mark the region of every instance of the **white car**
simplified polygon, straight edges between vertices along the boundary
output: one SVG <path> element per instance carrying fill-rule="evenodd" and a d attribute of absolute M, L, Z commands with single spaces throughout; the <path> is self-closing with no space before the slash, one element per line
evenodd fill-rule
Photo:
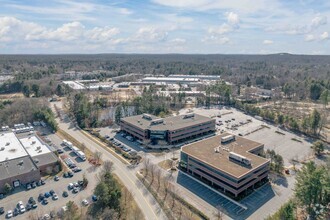
<path fill-rule="evenodd" d="M 8 210 L 7 213 L 7 218 L 9 218 L 13 217 L 13 213 L 12 210 Z"/>
<path fill-rule="evenodd" d="M 25 213 L 26 209 L 25 209 L 24 205 L 20 205 L 20 209 L 19 207 L 20 211 L 20 213 Z"/>
<path fill-rule="evenodd" d="M 89 204 L 88 200 L 84 199 L 82 202 L 82 203 L 84 206 L 88 206 Z"/>
<path fill-rule="evenodd" d="M 58 200 L 58 196 L 55 192 L 55 195 L 54 193 L 52 197 L 53 199 L 54 200 Z"/>
<path fill-rule="evenodd" d="M 69 189 L 73 189 L 74 188 L 74 184 L 73 183 L 69 183 L 68 187 Z"/>
<path fill-rule="evenodd" d="M 51 219 L 49 214 L 45 214 L 43 217 L 44 220 L 48 220 Z"/>

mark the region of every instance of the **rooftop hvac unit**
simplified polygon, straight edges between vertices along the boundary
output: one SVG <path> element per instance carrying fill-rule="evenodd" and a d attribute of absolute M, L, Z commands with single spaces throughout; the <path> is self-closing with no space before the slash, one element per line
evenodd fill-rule
<path fill-rule="evenodd" d="M 221 143 L 226 143 L 230 141 L 235 140 L 235 135 L 226 135 L 228 136 L 221 137 Z"/>
<path fill-rule="evenodd" d="M 151 121 L 151 125 L 155 125 L 163 123 L 163 119 L 156 119 Z"/>
<path fill-rule="evenodd" d="M 35 149 L 40 150 L 41 148 L 41 146 L 37 146 L 37 148 Z"/>
<path fill-rule="evenodd" d="M 24 162 L 22 159 L 21 161 L 19 161 L 18 165 L 22 166 Z"/>
<path fill-rule="evenodd" d="M 35 164 L 36 163 L 39 163 L 39 160 L 38 159 L 34 159 Z"/>
<path fill-rule="evenodd" d="M 10 142 L 6 142 L 6 146 L 10 145 Z"/>
<path fill-rule="evenodd" d="M 36 142 L 37 141 L 32 141 L 32 144 L 35 144 Z"/>
<path fill-rule="evenodd" d="M 236 153 L 232 152 L 229 153 L 229 158 L 237 161 L 244 164 L 249 166 L 250 164 L 251 166 L 251 160 L 247 158 L 246 157 Z"/>
<path fill-rule="evenodd" d="M 142 117 L 143 118 L 147 120 L 152 120 L 152 119 L 151 115 L 147 114 L 143 114 Z"/>
<path fill-rule="evenodd" d="M 5 147 L 1 147 L 0 150 L 1 151 L 5 150 Z"/>
<path fill-rule="evenodd" d="M 192 118 L 194 117 L 194 113 L 190 113 L 185 115 L 184 114 L 183 119 Z"/>

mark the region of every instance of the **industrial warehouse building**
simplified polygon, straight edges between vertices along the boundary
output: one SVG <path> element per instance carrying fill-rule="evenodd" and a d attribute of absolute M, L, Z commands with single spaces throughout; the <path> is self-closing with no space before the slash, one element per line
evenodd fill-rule
<path fill-rule="evenodd" d="M 0 192 L 3 192 L 4 186 L 7 182 L 9 184 L 14 188 L 29 183 L 40 180 L 41 175 L 52 172 L 55 168 L 59 169 L 58 160 L 57 156 L 52 152 L 48 145 L 44 143 L 36 136 L 32 133 L 23 133 L 17 134 L 8 131 L 0 132 Z"/>
<path fill-rule="evenodd" d="M 185 141 L 189 139 L 196 138 L 207 134 L 214 133 L 215 129 L 215 119 L 211 119 L 207 117 L 192 113 L 189 114 L 176 116 L 164 118 L 160 118 L 153 115 L 145 114 L 122 118 L 120 123 L 121 127 L 121 130 L 134 137 L 146 144 L 152 144 L 148 146 L 158 145 L 158 146 L 171 144 L 170 145 L 179 143 Z"/>
<path fill-rule="evenodd" d="M 249 189 L 255 188 L 263 184 L 268 181 L 269 164 L 269 160 L 260 156 L 263 151 L 264 145 L 260 143 L 241 137 L 225 133 L 184 146 L 181 151 L 180 167 L 190 175 L 210 185 L 216 189 L 234 198 L 240 198 L 250 191 Z"/>

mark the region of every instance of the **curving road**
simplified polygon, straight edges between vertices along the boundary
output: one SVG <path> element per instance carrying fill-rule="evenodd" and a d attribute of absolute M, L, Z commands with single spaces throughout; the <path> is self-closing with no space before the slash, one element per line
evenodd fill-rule
<path fill-rule="evenodd" d="M 117 158 L 101 146 L 95 141 L 92 140 L 82 133 L 82 131 L 74 126 L 69 120 L 62 120 L 57 119 L 60 129 L 67 133 L 80 142 L 85 144 L 87 148 L 93 152 L 97 150 L 102 153 L 102 158 L 108 160 L 112 161 L 114 164 L 114 173 L 117 174 L 120 179 L 127 188 L 129 190 L 133 193 L 134 198 L 137 204 L 140 208 L 146 220 L 168 219 L 157 202 L 151 194 L 136 176 L 136 169 L 130 169 Z M 59 103 L 57 103 L 58 108 L 59 107 Z"/>

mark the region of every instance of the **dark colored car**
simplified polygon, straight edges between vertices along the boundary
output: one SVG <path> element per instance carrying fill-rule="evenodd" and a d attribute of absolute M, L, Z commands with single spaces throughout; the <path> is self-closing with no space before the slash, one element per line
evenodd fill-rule
<path fill-rule="evenodd" d="M 40 180 L 41 184 L 41 185 L 45 185 L 45 181 L 44 180 Z"/>
<path fill-rule="evenodd" d="M 84 183 L 84 181 L 80 180 L 78 182 L 79 186 L 82 186 Z"/>
<path fill-rule="evenodd" d="M 37 186 L 41 186 L 42 184 L 41 185 L 41 181 L 40 179 L 37 183 Z"/>
<path fill-rule="evenodd" d="M 54 181 L 59 181 L 59 177 L 57 175 L 54 177 Z"/>
<path fill-rule="evenodd" d="M 57 153 L 60 154 L 64 153 L 65 152 L 61 149 L 57 149 Z"/>
<path fill-rule="evenodd" d="M 52 195 L 48 192 L 47 192 L 43 195 L 47 198 L 48 198 Z"/>
<path fill-rule="evenodd" d="M 31 186 L 32 188 L 36 188 L 37 186 L 36 182 L 32 182 Z"/>
<path fill-rule="evenodd" d="M 35 203 L 33 203 L 32 206 L 33 209 L 35 209 L 39 206 Z"/>
<path fill-rule="evenodd" d="M 40 193 L 38 199 L 40 201 L 41 201 L 45 198 L 44 194 Z"/>
<path fill-rule="evenodd" d="M 72 163 L 74 164 L 70 164 L 69 167 L 70 169 L 71 167 L 71 169 L 76 167 L 76 164 Z"/>
<path fill-rule="evenodd" d="M 76 167 L 71 170 L 76 173 L 77 172 L 79 172 L 83 170 L 79 167 Z"/>
<path fill-rule="evenodd" d="M 19 215 L 19 209 L 17 208 L 15 208 L 13 214 L 15 216 Z"/>
<path fill-rule="evenodd" d="M 69 177 L 73 177 L 74 173 L 73 175 L 73 172 L 69 171 L 68 174 Z"/>
<path fill-rule="evenodd" d="M 96 195 L 93 195 L 92 198 L 92 199 L 95 203 L 98 199 Z"/>
<path fill-rule="evenodd" d="M 33 197 L 30 197 L 28 201 L 30 204 L 34 203 L 35 201 Z"/>
<path fill-rule="evenodd" d="M 62 197 L 63 196 L 64 197 L 68 197 L 68 192 L 67 191 L 63 191 Z"/>
<path fill-rule="evenodd" d="M 54 190 L 50 190 L 50 192 L 49 192 L 52 197 L 55 193 L 55 191 Z"/>
<path fill-rule="evenodd" d="M 0 215 L 4 214 L 4 207 L 0 207 Z"/>
<path fill-rule="evenodd" d="M 2 193 L 0 193 L 0 199 L 3 199 L 4 198 L 4 194 Z"/>
<path fill-rule="evenodd" d="M 68 178 L 69 176 L 67 172 L 64 172 L 63 175 L 64 178 Z"/>
<path fill-rule="evenodd" d="M 45 205 L 49 204 L 48 203 L 48 200 L 46 198 L 41 202 Z"/>
<path fill-rule="evenodd" d="M 28 211 L 32 209 L 32 205 L 29 203 L 28 203 L 25 208 L 26 208 L 27 212 Z"/>

